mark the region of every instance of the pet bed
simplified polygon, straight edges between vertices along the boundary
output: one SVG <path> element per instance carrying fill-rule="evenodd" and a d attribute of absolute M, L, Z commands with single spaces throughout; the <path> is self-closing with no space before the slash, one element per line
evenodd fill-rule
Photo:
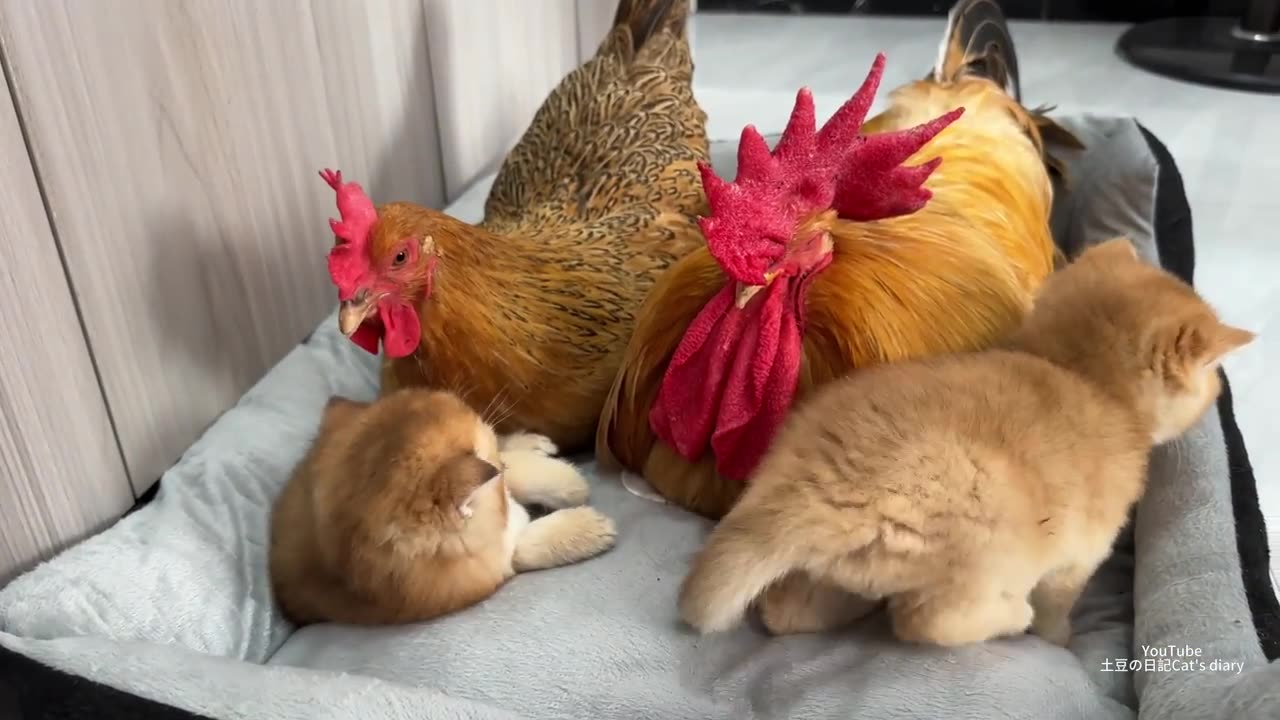
<path fill-rule="evenodd" d="M 340 335 L 332 315 L 207 431 L 166 475 L 154 501 L 0 590 L 0 717 L 253 718 L 257 720 L 519 718 L 1013 718 L 1074 720 L 1280 717 L 1280 633 L 1280 616 L 1267 573 L 1269 551 L 1249 462 L 1226 391 L 1216 409 L 1184 438 L 1155 452 L 1149 490 L 1130 527 L 1076 609 L 1076 634 L 1068 650 L 1028 636 L 953 650 L 905 646 L 891 639 L 882 613 L 837 634 L 769 639 L 754 625 L 720 636 L 697 637 L 677 623 L 676 590 L 710 523 L 627 489 L 616 477 L 593 477 L 593 503 L 617 520 L 620 544 L 608 554 L 575 566 L 521 576 L 477 607 L 431 623 L 373 629 L 322 625 L 294 629 L 272 603 L 265 565 L 268 507 L 311 437 L 329 395 L 371 398 L 376 392 L 375 360 Z M 1146 257 L 1190 280 L 1194 265 L 1190 215 L 1177 169 L 1163 146 L 1132 119 L 1076 116 L 1065 121 L 1090 145 L 1088 153 L 1069 154 L 1071 189 L 1060 189 L 1053 220 L 1056 238 L 1068 254 L 1118 233 L 1133 237 Z M 478 219 L 488 182 L 471 189 L 450 211 L 466 219 Z M 734 143 L 717 143 L 712 158 L 722 176 L 732 175 Z"/>

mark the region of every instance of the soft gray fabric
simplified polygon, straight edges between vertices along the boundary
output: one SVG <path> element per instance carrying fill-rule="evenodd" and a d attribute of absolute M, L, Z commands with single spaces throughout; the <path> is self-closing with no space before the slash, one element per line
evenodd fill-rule
<path fill-rule="evenodd" d="M 375 360 L 335 332 L 336 320 L 330 317 L 310 343 L 294 350 L 207 431 L 164 476 L 156 499 L 106 530 L 14 580 L 0 592 L 0 631 L 30 638 L 54 638 L 87 635 L 181 645 L 203 653 L 252 662 L 263 662 L 292 631 L 274 609 L 265 568 L 268 508 L 314 433 L 325 401 L 332 394 L 367 397 L 376 393 Z"/>
<path fill-rule="evenodd" d="M 1068 256 L 1076 256 L 1086 245 L 1122 235 L 1130 237 L 1148 262 L 1159 264 L 1153 228 L 1158 165 L 1135 123 L 1129 119 L 1086 116 L 1067 118 L 1063 122 L 1089 149 L 1083 157 L 1079 151 L 1059 148 L 1053 150 L 1069 163 L 1066 179 L 1055 186 L 1056 194 L 1051 223 L 1055 240 Z"/>
<path fill-rule="evenodd" d="M 273 608 L 264 567 L 268 507 L 314 431 L 322 405 L 332 393 L 367 399 L 376 391 L 375 361 L 337 333 L 332 315 L 202 437 L 165 477 L 160 493 L 150 505 L 0 590 L 0 644 L 62 669 L 216 718 L 316 719 L 591 718 L 1002 718 L 1106 720 L 1135 717 L 1132 672 L 1105 670 L 1103 659 L 1139 657 L 1133 649 L 1133 537 L 1127 534 L 1076 610 L 1078 633 L 1069 652 L 1028 636 L 955 651 L 909 647 L 893 641 L 879 614 L 840 636 L 769 639 L 752 627 L 720 637 L 696 638 L 675 621 L 675 591 L 709 524 L 686 513 L 627 493 L 614 477 L 594 478 L 593 503 L 619 521 L 620 545 L 608 554 L 576 566 L 520 576 L 483 605 L 433 623 L 373 630 L 325 625 L 295 631 Z M 1210 417 L 1195 433 L 1156 456 L 1152 492 L 1137 517 L 1138 641 L 1189 644 L 1218 659 L 1245 661 L 1253 675 L 1138 673 L 1145 718 L 1265 717 L 1226 711 L 1276 698 L 1259 653 L 1241 591 L 1220 426 Z M 1074 169 L 1079 192 L 1065 198 L 1054 224 L 1069 249 L 1128 231 L 1154 260 L 1150 223 L 1153 167 L 1131 121 L 1100 118 L 1076 125 L 1096 150 Z M 488 185 L 482 182 L 451 208 L 459 217 L 477 219 Z M 721 174 L 732 175 L 733 144 L 720 144 L 713 155 Z"/>
<path fill-rule="evenodd" d="M 1136 616 L 1135 645 L 1130 657 L 1143 661 L 1144 669 L 1134 674 L 1144 718 L 1194 718 L 1198 719 L 1280 718 L 1280 662 L 1267 663 L 1259 645 L 1241 580 L 1222 425 L 1212 415 L 1191 431 L 1181 442 L 1159 450 L 1153 455 L 1150 482 L 1144 501 L 1138 506 L 1135 533 L 1139 549 L 1134 579 Z M 1158 654 L 1153 648 L 1179 648 Z M 1177 669 L 1159 663 L 1178 663 Z"/>
<path fill-rule="evenodd" d="M 1212 412 L 1178 442 L 1154 450 L 1148 489 L 1137 509 L 1131 537 L 1138 550 L 1133 586 L 1135 626 L 1132 650 L 1119 658 L 1141 667 L 1133 673 L 1143 719 L 1280 718 L 1280 663 L 1268 664 L 1261 651 L 1242 583 L 1223 430 L 1217 414 Z M 1088 245 L 1121 234 L 1133 238 L 1146 261 L 1160 264 L 1153 231 L 1154 197 L 1159 167 L 1135 123 L 1126 119 L 1080 118 L 1068 123 L 1089 148 L 1089 157 L 1106 159 L 1075 166 L 1067 185 L 1076 192 L 1061 193 L 1053 217 L 1055 239 L 1071 255 Z"/>

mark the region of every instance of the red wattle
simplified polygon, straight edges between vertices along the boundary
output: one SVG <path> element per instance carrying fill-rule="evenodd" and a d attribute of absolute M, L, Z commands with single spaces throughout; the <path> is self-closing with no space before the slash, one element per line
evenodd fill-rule
<path fill-rule="evenodd" d="M 778 277 L 744 309 L 734 307 L 734 286 L 730 282 L 706 305 L 691 324 L 671 360 L 648 418 L 657 437 L 688 461 L 696 461 L 710 448 L 715 454 L 717 471 L 726 478 L 745 481 L 767 450 L 794 399 L 800 364 L 804 279 Z"/>
<path fill-rule="evenodd" d="M 366 322 L 361 324 L 351 336 L 351 340 L 358 346 L 371 354 L 377 355 L 381 336 L 381 328 L 373 322 Z"/>
<path fill-rule="evenodd" d="M 394 359 L 410 355 L 417 349 L 421 336 L 421 327 L 416 309 L 411 305 L 402 303 L 380 305 L 379 311 L 384 330 L 382 338 L 383 348 L 387 356 Z"/>
<path fill-rule="evenodd" d="M 725 364 L 716 360 L 730 354 L 744 322 L 744 313 L 734 308 L 734 288 L 728 282 L 703 308 L 688 327 L 667 368 L 649 415 L 650 426 L 659 439 L 671 447 L 683 458 L 694 461 L 707 451 L 728 370 Z"/>

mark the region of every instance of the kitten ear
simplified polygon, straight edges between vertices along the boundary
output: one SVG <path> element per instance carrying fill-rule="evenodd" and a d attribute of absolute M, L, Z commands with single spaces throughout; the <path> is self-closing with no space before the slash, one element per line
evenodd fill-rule
<path fill-rule="evenodd" d="M 442 467 L 438 478 L 446 484 L 449 489 L 459 513 L 463 518 L 469 518 L 474 514 L 473 505 L 481 494 L 502 478 L 497 467 L 473 455 L 469 454 L 460 456 Z"/>
<path fill-rule="evenodd" d="M 1173 355 L 1184 370 L 1195 372 L 1216 370 L 1226 356 L 1252 342 L 1257 335 L 1253 332 L 1224 324 L 1216 320 L 1211 320 L 1207 323 L 1197 322 L 1185 324 L 1178 328 L 1173 345 Z"/>
<path fill-rule="evenodd" d="M 1228 355 L 1250 344 L 1257 337 L 1254 332 L 1221 323 L 1217 323 L 1215 328 L 1210 332 L 1203 361 L 1208 365 L 1217 366 Z"/>
<path fill-rule="evenodd" d="M 1135 246 L 1129 238 L 1121 235 L 1088 248 L 1081 255 L 1081 259 L 1087 258 L 1106 259 L 1116 260 L 1120 259 L 1127 260 L 1136 260 L 1140 259 Z"/>
<path fill-rule="evenodd" d="M 474 514 L 474 506 L 475 502 L 480 495 L 501 479 L 500 474 L 483 483 L 469 494 L 463 500 L 457 507 L 459 514 L 465 519 L 471 518 Z"/>

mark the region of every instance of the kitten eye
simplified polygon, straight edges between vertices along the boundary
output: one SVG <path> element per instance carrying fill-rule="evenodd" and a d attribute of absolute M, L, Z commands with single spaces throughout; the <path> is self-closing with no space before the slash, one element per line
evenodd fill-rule
<path fill-rule="evenodd" d="M 407 250 L 402 250 L 397 253 L 394 259 L 393 265 L 398 267 L 402 265 L 406 262 L 407 258 Z"/>

